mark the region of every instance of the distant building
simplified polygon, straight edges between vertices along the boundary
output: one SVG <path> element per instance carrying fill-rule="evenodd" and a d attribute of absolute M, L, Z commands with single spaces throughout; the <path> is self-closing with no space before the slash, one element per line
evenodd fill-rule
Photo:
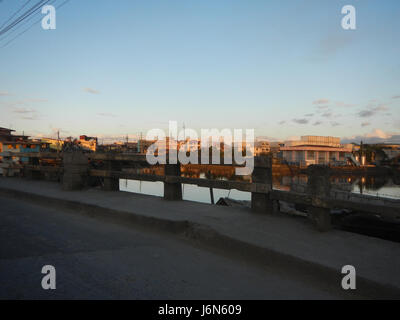
<path fill-rule="evenodd" d="M 0 127 L 0 143 L 4 141 L 15 141 L 27 139 L 29 138 L 29 136 L 21 135 L 14 135 L 11 133 L 16 131 L 14 130 Z"/>
<path fill-rule="evenodd" d="M 394 149 L 384 148 L 386 149 L 382 149 L 385 154 L 389 160 L 393 160 L 391 159 L 398 157 L 400 154 L 400 149 Z"/>
<path fill-rule="evenodd" d="M 98 141 L 97 137 L 90 137 L 85 135 L 81 135 L 78 142 L 77 143 L 84 149 L 90 150 L 95 152 L 97 148 Z"/>
<path fill-rule="evenodd" d="M 4 139 L 9 138 L 14 130 L 6 128 L 0 127 L 0 141 L 4 141 Z"/>
<path fill-rule="evenodd" d="M 141 139 L 136 141 L 130 142 L 122 142 L 124 141 L 115 142 L 111 144 L 102 144 L 97 146 L 97 149 L 103 151 L 107 151 L 130 153 L 146 153 L 148 148 L 154 143 L 157 141 L 153 140 L 143 140 Z"/>
<path fill-rule="evenodd" d="M 28 140 L 29 136 L 21 135 L 12 135 L 13 130 L 5 128 L 0 128 L 0 174 L 5 175 L 13 175 L 19 172 L 19 168 L 15 168 L 15 165 L 21 164 L 29 161 L 29 158 L 22 155 L 25 153 L 39 152 L 42 150 L 47 150 L 49 145 L 50 144 L 46 143 L 29 139 Z"/>
<path fill-rule="evenodd" d="M 282 158 L 282 152 L 280 150 L 284 145 L 284 143 L 282 142 L 276 141 L 274 142 L 270 142 L 270 150 L 272 154 L 273 158 Z"/>
<path fill-rule="evenodd" d="M 314 164 L 331 164 L 338 165 L 340 164 L 345 165 L 347 162 L 347 158 L 351 156 L 352 152 L 352 144 L 344 145 L 340 144 L 340 138 L 335 137 L 315 136 L 302 136 L 300 140 L 285 142 L 283 146 L 280 149 L 284 161 L 288 163 L 302 166 L 306 166 Z"/>
<path fill-rule="evenodd" d="M 14 130 L 0 127 L 0 152 L 7 151 L 6 149 L 9 149 L 8 144 L 5 148 L 4 145 L 7 142 L 12 142 L 23 141 L 29 138 L 28 136 L 22 135 L 13 135 L 12 132 L 16 131 Z M 0 159 L 1 161 L 1 157 L 0 155 Z"/>
<path fill-rule="evenodd" d="M 398 144 L 381 144 L 377 145 L 379 146 L 384 154 L 386 159 L 391 160 L 400 156 L 400 145 Z"/>
<path fill-rule="evenodd" d="M 179 151 L 180 150 L 185 150 L 185 148 L 187 152 L 195 152 L 200 150 L 201 146 L 201 141 L 197 139 L 192 139 L 186 138 L 185 140 L 179 141 L 177 142 Z M 222 149 L 225 147 L 221 143 Z"/>
<path fill-rule="evenodd" d="M 269 142 L 267 141 L 256 141 L 254 144 L 254 155 L 256 156 L 262 154 L 267 154 L 271 152 L 271 148 Z"/>
<path fill-rule="evenodd" d="M 40 138 L 39 140 L 42 142 L 47 143 L 49 144 L 49 148 L 53 150 L 60 151 L 61 151 L 64 143 L 64 141 L 60 139 L 50 138 Z"/>

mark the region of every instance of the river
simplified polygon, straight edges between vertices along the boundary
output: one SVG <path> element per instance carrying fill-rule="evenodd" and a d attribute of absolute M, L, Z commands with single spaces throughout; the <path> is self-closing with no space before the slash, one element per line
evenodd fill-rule
<path fill-rule="evenodd" d="M 359 193 L 382 197 L 400 199 L 400 185 L 394 184 L 391 177 L 379 175 L 358 176 L 356 175 L 343 175 L 339 177 L 333 177 L 331 181 L 333 187 L 350 192 Z M 250 181 L 251 177 L 239 177 L 234 175 L 234 168 L 211 166 L 193 166 L 182 169 L 182 176 L 197 178 Z M 126 191 L 163 197 L 163 183 L 120 179 L 120 191 Z M 307 183 L 307 176 L 303 175 L 273 175 L 273 188 L 287 191 L 291 190 L 304 191 Z M 205 203 L 211 203 L 211 200 L 209 188 L 201 187 L 194 185 L 182 184 L 183 199 Z M 236 190 L 231 190 L 213 189 L 215 202 L 222 197 L 228 197 L 237 200 L 250 200 L 252 195 L 248 192 L 244 192 Z M 163 174 L 160 168 L 155 168 L 150 172 L 146 168 L 145 173 L 159 174 Z"/>

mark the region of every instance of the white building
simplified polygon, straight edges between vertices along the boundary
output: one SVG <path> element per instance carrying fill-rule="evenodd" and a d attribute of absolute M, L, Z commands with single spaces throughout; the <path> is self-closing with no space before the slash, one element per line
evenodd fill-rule
<path fill-rule="evenodd" d="M 347 156 L 350 156 L 352 152 L 352 145 L 350 144 L 344 145 L 340 144 L 340 138 L 335 137 L 313 136 L 302 136 L 300 140 L 296 141 L 288 141 L 279 149 L 282 153 L 282 158 L 288 163 L 303 166 L 307 166 L 313 164 L 346 164 Z"/>

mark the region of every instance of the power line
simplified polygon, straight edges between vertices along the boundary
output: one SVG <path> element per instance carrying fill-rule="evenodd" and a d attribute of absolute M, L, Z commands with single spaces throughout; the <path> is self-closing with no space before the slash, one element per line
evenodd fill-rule
<path fill-rule="evenodd" d="M 31 21 L 41 14 L 40 10 L 38 11 L 36 11 L 33 15 L 28 18 L 23 22 L 17 25 L 17 26 L 1 37 L 0 38 L 0 42 L 11 36 L 14 33 L 23 27 L 29 24 L 30 20 Z M 51 0 L 49 4 L 53 4 L 58 0 Z"/>
<path fill-rule="evenodd" d="M 32 0 L 27 0 L 13 15 L 0 26 L 0 30 L 11 20 L 24 8 L 26 7 L 26 5 Z M 1 2 L 2 0 L 0 1 Z"/>
<path fill-rule="evenodd" d="M 66 0 L 58 6 L 55 8 L 58 9 L 62 7 L 71 0 Z"/>
<path fill-rule="evenodd" d="M 22 22 L 38 10 L 42 6 L 48 3 L 51 0 L 42 0 L 32 7 L 27 11 L 15 20 L 12 23 L 0 30 L 0 36 L 4 34 L 20 23 Z"/>
<path fill-rule="evenodd" d="M 1 29 L 0 30 L 0 35 L 4 35 L 5 34 L 11 30 L 12 33 L 12 29 L 17 26 L 18 27 L 23 22 L 30 17 L 31 17 L 32 14 L 36 14 L 41 5 L 43 5 L 45 0 L 41 0 L 41 1 L 37 3 L 8 25 Z M 8 21 L 13 18 L 11 18 L 6 21 Z"/>
<path fill-rule="evenodd" d="M 18 34 L 1 47 L 2 48 L 4 48 L 15 40 L 28 31 L 35 25 L 41 22 L 42 18 L 40 18 L 32 24 L 26 29 Z M 71 0 L 66 0 L 58 6 L 55 8 L 57 9 L 61 8 L 63 6 Z M 58 0 L 54 0 L 56 1 Z"/>
<path fill-rule="evenodd" d="M 26 19 L 26 20 L 15 26 L 16 27 L 12 29 L 1 37 L 0 35 L 0 42 L 9 37 L 14 33 L 20 29 L 20 28 L 25 26 L 32 20 L 40 14 L 40 11 L 36 11 L 35 13 Z"/>
<path fill-rule="evenodd" d="M 31 16 L 36 13 L 40 12 L 41 7 L 47 4 L 51 0 L 42 0 L 32 7 L 9 25 L 0 31 L 0 35 L 1 35 L 11 30 L 16 26 L 23 22 Z"/>

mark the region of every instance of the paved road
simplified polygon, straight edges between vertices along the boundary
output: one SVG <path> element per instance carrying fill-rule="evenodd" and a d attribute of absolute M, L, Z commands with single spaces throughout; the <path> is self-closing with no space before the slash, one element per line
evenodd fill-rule
<path fill-rule="evenodd" d="M 270 299 L 293 298 L 340 298 L 340 291 L 332 292 L 331 288 L 281 273 L 277 270 L 263 268 L 226 256 L 222 256 L 194 246 L 172 236 L 157 234 L 109 223 L 63 210 L 51 208 L 0 196 L 0 299 L 38 299 L 91 299 L 95 298 L 106 299 Z M 42 290 L 41 285 L 41 269 L 43 265 L 54 265 L 57 272 L 57 290 Z"/>

